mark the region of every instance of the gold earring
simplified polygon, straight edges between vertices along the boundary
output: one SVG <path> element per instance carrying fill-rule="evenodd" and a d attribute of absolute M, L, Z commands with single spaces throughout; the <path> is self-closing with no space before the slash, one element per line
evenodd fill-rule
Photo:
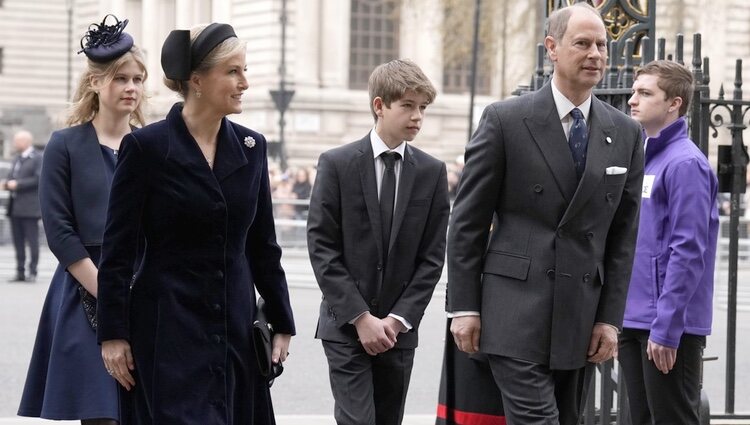
<path fill-rule="evenodd" d="M 196 90 L 195 93 L 196 97 L 199 98 L 201 97 L 202 93 L 200 90 Z"/>

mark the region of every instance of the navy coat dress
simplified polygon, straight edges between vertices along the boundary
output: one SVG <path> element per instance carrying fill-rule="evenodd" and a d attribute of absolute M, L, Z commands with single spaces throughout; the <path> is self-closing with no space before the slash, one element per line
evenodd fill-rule
<path fill-rule="evenodd" d="M 81 304 L 77 281 L 67 271 L 68 266 L 87 257 L 97 264 L 104 231 L 110 186 L 115 165 L 115 154 L 110 148 L 100 145 L 92 122 L 54 132 L 45 150 L 39 188 L 41 210 L 48 246 L 59 262 L 51 282 L 42 311 L 35 343 L 18 415 L 64 420 L 100 418 L 119 419 L 118 384 L 105 370 L 95 332 L 91 327 Z"/>
<path fill-rule="evenodd" d="M 182 104 L 175 104 L 166 119 L 135 131 L 124 139 L 112 187 L 99 274 L 98 340 L 128 339 L 135 359 L 135 388 L 131 390 L 133 423 L 167 425 L 274 424 L 269 389 L 259 374 L 252 344 L 251 326 L 255 313 L 255 288 L 266 301 L 268 319 L 279 333 L 295 334 L 295 330 L 284 272 L 280 264 L 281 251 L 276 242 L 266 156 L 266 141 L 262 135 L 224 119 L 221 123 L 213 171 L 209 166 L 181 116 Z M 140 270 L 133 277 L 132 268 L 137 256 L 139 234 L 146 238 Z"/>

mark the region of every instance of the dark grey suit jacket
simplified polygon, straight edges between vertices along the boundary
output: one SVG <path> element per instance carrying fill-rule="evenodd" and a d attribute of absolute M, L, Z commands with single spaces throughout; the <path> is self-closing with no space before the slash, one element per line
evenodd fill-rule
<path fill-rule="evenodd" d="M 545 364 L 554 369 L 572 369 L 584 366 L 593 324 L 598 321 L 621 327 L 632 264 L 642 186 L 643 154 L 640 126 L 622 113 L 593 97 L 589 119 L 590 134 L 585 171 L 578 185 L 572 159 L 549 84 L 537 92 L 490 105 L 485 110 L 477 130 L 466 148 L 465 169 L 457 192 L 448 239 L 448 311 L 480 311 L 482 324 L 480 351 Z M 627 168 L 624 174 L 606 174 L 609 167 Z M 490 226 L 494 214 L 498 219 L 490 236 Z"/>
<path fill-rule="evenodd" d="M 16 180 L 17 186 L 10 196 L 7 212 L 9 217 L 24 218 L 41 218 L 38 190 L 42 164 L 42 154 L 39 150 L 34 149 L 29 157 L 23 159 L 19 154 L 15 159 L 7 178 L 9 180 Z"/>
<path fill-rule="evenodd" d="M 320 339 L 341 342 L 356 342 L 356 329 L 349 322 L 365 311 L 382 318 L 392 313 L 404 318 L 414 327 L 410 332 L 399 334 L 397 348 L 414 348 L 417 344 L 417 329 L 442 271 L 445 252 L 445 239 L 449 210 L 445 164 L 414 147 L 407 145 L 401 171 L 388 258 L 384 261 L 380 224 L 380 216 L 373 154 L 369 135 L 359 141 L 325 152 L 320 157 L 314 186 L 311 196 L 308 220 L 308 245 L 312 266 L 323 295 L 316 335 Z"/>

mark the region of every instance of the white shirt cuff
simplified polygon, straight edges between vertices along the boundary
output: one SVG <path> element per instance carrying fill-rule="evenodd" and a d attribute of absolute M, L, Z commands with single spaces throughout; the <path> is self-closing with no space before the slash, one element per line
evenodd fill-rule
<path fill-rule="evenodd" d="M 447 316 L 448 318 L 452 318 L 470 316 L 480 316 L 480 313 L 477 311 L 456 311 L 454 312 L 447 312 Z"/>
<path fill-rule="evenodd" d="M 388 316 L 393 318 L 399 321 L 405 328 L 405 330 L 402 330 L 402 334 L 407 332 L 413 328 L 412 326 L 407 320 L 400 316 L 392 313 L 388 313 L 390 314 Z"/>

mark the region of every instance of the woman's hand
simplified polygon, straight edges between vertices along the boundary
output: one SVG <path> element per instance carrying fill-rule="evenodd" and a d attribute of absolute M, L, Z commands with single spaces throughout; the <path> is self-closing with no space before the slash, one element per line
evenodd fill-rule
<path fill-rule="evenodd" d="M 106 370 L 115 379 L 128 391 L 132 389 L 135 385 L 135 381 L 131 372 L 136 368 L 134 362 L 129 342 L 123 339 L 115 339 L 102 342 L 102 356 Z"/>
<path fill-rule="evenodd" d="M 280 362 L 284 362 L 289 354 L 288 349 L 290 344 L 291 336 L 290 334 L 275 334 L 273 340 L 273 346 L 272 359 L 273 363 L 277 364 Z"/>

